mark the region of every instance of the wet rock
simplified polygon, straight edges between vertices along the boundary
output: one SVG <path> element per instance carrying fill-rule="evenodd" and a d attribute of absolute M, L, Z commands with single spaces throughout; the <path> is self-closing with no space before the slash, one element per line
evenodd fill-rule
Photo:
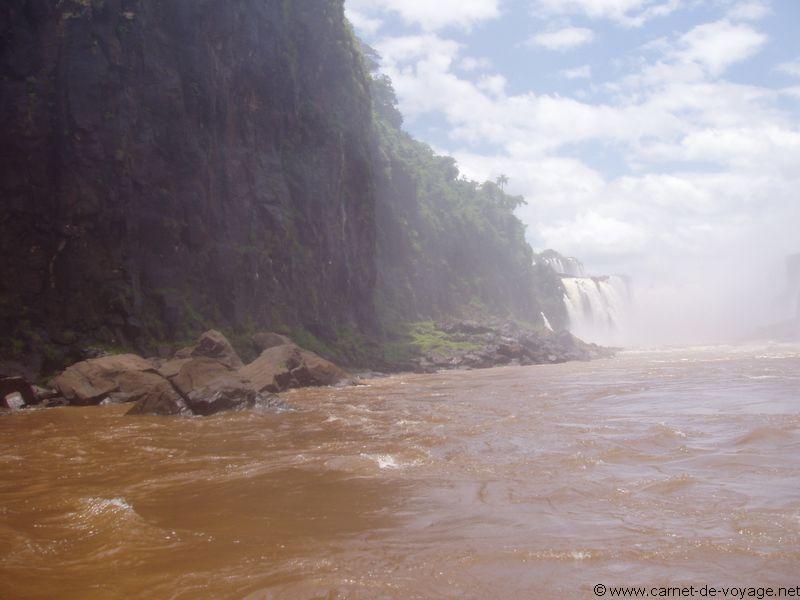
<path fill-rule="evenodd" d="M 333 385 L 341 381 L 346 380 L 347 376 L 345 372 L 337 366 L 329 361 L 312 352 L 300 349 L 300 355 L 301 363 L 291 371 L 293 387 L 322 386 Z"/>
<path fill-rule="evenodd" d="M 31 383 L 22 377 L 15 377 L 6 377 L 0 378 L 0 402 L 4 401 L 11 395 L 19 396 L 23 404 L 30 405 L 34 405 L 42 402 L 37 396 Z M 16 398 L 12 403 L 16 404 Z M 10 405 L 5 407 L 12 408 Z"/>
<path fill-rule="evenodd" d="M 190 412 L 199 415 L 208 415 L 227 410 L 237 410 L 253 406 L 257 395 L 250 381 L 227 365 L 213 358 L 200 356 L 186 359 L 175 359 L 162 365 L 158 372 L 165 377 L 164 382 L 168 386 L 161 386 L 155 389 L 146 397 L 139 400 L 136 407 L 127 414 L 155 414 L 170 415 Z"/>
<path fill-rule="evenodd" d="M 293 344 L 285 344 L 280 346 L 276 346 L 263 351 L 257 359 L 240 369 L 239 373 L 250 380 L 257 392 L 268 392 L 275 393 L 287 389 L 291 382 L 291 371 L 299 366 L 301 362 L 300 348 Z"/>
<path fill-rule="evenodd" d="M 96 405 L 112 393 L 119 392 L 130 394 L 135 400 L 144 397 L 155 386 L 159 385 L 164 379 L 153 367 L 150 362 L 136 355 L 128 354 L 101 357 L 80 362 L 68 368 L 50 383 L 72 405 Z"/>
<path fill-rule="evenodd" d="M 133 394 L 129 393 L 119 392 L 115 392 L 110 394 L 104 399 L 100 403 L 100 405 L 111 405 L 128 403 L 135 402 L 140 399 L 141 396 L 137 396 Z"/>
<path fill-rule="evenodd" d="M 191 358 L 174 358 L 170 360 L 160 362 L 157 367 L 158 372 L 164 377 L 170 379 L 176 376 L 180 371 L 184 365 L 192 360 Z"/>
<path fill-rule="evenodd" d="M 206 386 L 219 379 L 235 377 L 239 379 L 243 385 L 251 385 L 248 381 L 228 366 L 214 359 L 203 357 L 184 360 L 175 374 L 170 375 L 175 365 L 171 365 L 169 370 L 163 371 L 169 380 L 180 394 L 185 397 L 195 390 Z"/>
<path fill-rule="evenodd" d="M 46 399 L 41 403 L 44 408 L 52 408 L 68 406 L 69 402 L 64 397 L 60 396 L 50 398 Z"/>
<path fill-rule="evenodd" d="M 252 342 L 258 352 L 262 352 L 268 349 L 278 346 L 290 344 L 293 344 L 292 340 L 286 336 L 271 332 L 262 332 L 252 336 Z"/>
<path fill-rule="evenodd" d="M 515 323 L 500 323 L 482 324 L 469 321 L 448 321 L 438 325 L 440 332 L 445 333 L 446 340 L 454 343 L 452 348 L 443 347 L 434 352 L 429 352 L 413 360 L 412 370 L 419 372 L 431 372 L 438 369 L 471 368 L 485 368 L 503 365 L 522 365 L 558 363 L 570 360 L 589 360 L 613 355 L 615 350 L 586 343 L 567 332 L 557 332 L 527 329 Z M 455 343 L 466 343 L 478 347 L 468 350 L 459 349 Z"/>
<path fill-rule="evenodd" d="M 129 415 L 176 415 L 189 413 L 189 410 L 184 400 L 167 380 L 162 379 L 160 383 L 150 388 L 134 405 L 126 414 Z"/>
<path fill-rule="evenodd" d="M 337 366 L 312 352 L 300 348 L 293 344 L 285 344 L 267 349 L 253 362 L 239 370 L 240 374 L 250 380 L 257 391 L 276 393 L 289 388 L 298 387 L 333 385 L 347 378 L 346 374 Z"/>
<path fill-rule="evenodd" d="M 175 355 L 175 359 L 182 359 L 196 357 L 203 357 L 212 358 L 232 369 L 240 369 L 244 364 L 230 343 L 221 332 L 214 330 L 209 330 L 202 334 L 198 339 L 197 343 L 192 347 L 179 350 Z"/>
<path fill-rule="evenodd" d="M 57 397 L 59 395 L 57 391 L 51 388 L 45 388 L 35 385 L 31 386 L 35 396 L 38 402 L 36 403 L 41 403 L 47 400 Z"/>
<path fill-rule="evenodd" d="M 206 385 L 193 390 L 186 398 L 186 403 L 191 411 L 196 414 L 205 416 L 215 414 L 222 411 L 239 410 L 251 408 L 255 405 L 258 394 L 250 387 L 248 382 L 234 373 L 233 376 L 219 378 Z"/>
<path fill-rule="evenodd" d="M 10 411 L 16 411 L 22 409 L 26 403 L 22 396 L 19 392 L 13 392 L 6 395 L 0 399 L 0 408 Z"/>

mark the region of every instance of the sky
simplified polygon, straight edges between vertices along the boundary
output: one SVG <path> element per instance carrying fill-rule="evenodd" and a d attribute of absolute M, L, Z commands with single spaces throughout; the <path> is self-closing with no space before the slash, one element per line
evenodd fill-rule
<path fill-rule="evenodd" d="M 591 274 L 628 274 L 634 283 L 640 306 L 656 335 L 655 321 L 661 320 L 662 334 L 721 338 L 778 318 L 788 309 L 782 295 L 785 256 L 800 249 L 800 0 L 346 0 L 346 12 L 358 35 L 382 55 L 382 71 L 392 78 L 408 131 L 440 152 L 455 157 L 464 176 L 477 180 L 494 179 L 501 173 L 509 176 L 508 192 L 525 196 L 528 204 L 518 210 L 534 250 L 552 248 L 582 260 Z"/>

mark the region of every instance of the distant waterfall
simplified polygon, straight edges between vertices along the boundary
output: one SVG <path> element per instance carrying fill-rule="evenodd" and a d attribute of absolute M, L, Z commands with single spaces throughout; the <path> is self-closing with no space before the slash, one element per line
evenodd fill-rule
<path fill-rule="evenodd" d="M 575 277 L 585 277 L 583 264 L 577 259 L 573 257 L 564 257 L 552 251 L 547 251 L 541 255 L 540 260 L 552 268 L 557 274 Z"/>
<path fill-rule="evenodd" d="M 629 316 L 631 304 L 628 282 L 621 276 L 607 276 L 605 277 L 563 277 L 562 281 L 565 289 L 565 303 L 570 322 L 569 329 L 574 335 L 587 341 L 610 344 L 620 343 L 623 332 L 623 326 Z"/>
<path fill-rule="evenodd" d="M 586 274 L 583 264 L 577 258 L 564 256 L 552 249 L 548 249 L 534 255 L 534 264 L 544 264 L 559 276 L 564 289 L 564 302 L 569 322 L 567 329 L 573 334 L 585 341 L 608 345 L 624 345 L 629 333 L 633 303 L 629 283 L 625 276 L 590 276 Z M 548 329 L 552 329 L 546 315 L 542 313 L 543 322 Z"/>

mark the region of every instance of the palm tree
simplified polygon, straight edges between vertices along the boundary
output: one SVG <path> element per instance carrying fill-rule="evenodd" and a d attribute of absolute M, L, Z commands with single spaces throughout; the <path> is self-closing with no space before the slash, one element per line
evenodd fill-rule
<path fill-rule="evenodd" d="M 501 174 L 496 178 L 496 183 L 501 190 L 503 190 L 505 185 L 509 183 L 509 179 L 505 174 Z"/>

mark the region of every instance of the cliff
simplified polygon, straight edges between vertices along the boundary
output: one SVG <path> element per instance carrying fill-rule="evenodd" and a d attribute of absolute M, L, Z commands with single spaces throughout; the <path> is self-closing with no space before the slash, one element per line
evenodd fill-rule
<path fill-rule="evenodd" d="M 120 349 L 163 354 L 207 328 L 223 329 L 235 343 L 263 330 L 285 332 L 304 345 L 350 364 L 378 357 L 409 323 L 433 318 L 499 316 L 543 327 L 542 310 L 557 328 L 566 322 L 558 276 L 536 264 L 514 209 L 522 201 L 492 182 L 478 183 L 461 178 L 452 158 L 439 156 L 404 132 L 390 82 L 376 73 L 345 19 L 342 0 L 170 0 L 7 0 L 0 9 L 0 125 L 0 191 L 4 208 L 0 217 L 0 359 L 26 363 L 32 372 L 48 373 L 77 360 Z"/>
<path fill-rule="evenodd" d="M 127 346 L 185 337 L 209 323 L 235 331 L 266 324 L 281 329 L 303 328 L 320 337 L 333 337 L 337 328 L 373 326 L 375 199 L 371 169 L 370 97 L 359 51 L 344 19 L 342 1 L 180 0 L 153 3 L 148 0 L 7 0 L 0 9 L 0 77 L 0 192 L 4 208 L 0 220 L 0 318 L 5 352 L 45 347 L 57 363 L 76 340 L 108 346 Z"/>

